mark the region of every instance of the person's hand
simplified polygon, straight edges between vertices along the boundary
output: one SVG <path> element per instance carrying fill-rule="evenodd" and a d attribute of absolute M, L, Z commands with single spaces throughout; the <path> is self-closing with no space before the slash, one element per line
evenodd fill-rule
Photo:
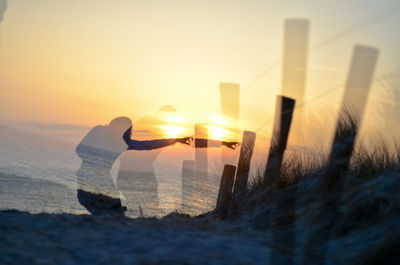
<path fill-rule="evenodd" d="M 177 138 L 176 140 L 177 142 L 185 144 L 190 145 L 193 140 L 193 138 L 191 137 L 184 137 L 182 138 Z"/>
<path fill-rule="evenodd" d="M 237 142 L 225 142 L 224 140 L 223 145 L 231 149 L 235 150 L 240 144 Z"/>

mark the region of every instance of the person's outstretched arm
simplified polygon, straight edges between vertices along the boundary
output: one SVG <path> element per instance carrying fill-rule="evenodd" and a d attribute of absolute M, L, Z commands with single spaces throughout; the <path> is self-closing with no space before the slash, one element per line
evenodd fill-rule
<path fill-rule="evenodd" d="M 235 141 L 230 142 L 226 141 L 223 141 L 222 144 L 227 147 L 234 150 L 241 144 L 238 142 L 233 142 Z"/>
<path fill-rule="evenodd" d="M 229 148 L 235 150 L 239 144 L 238 142 L 234 142 L 222 141 L 210 139 L 202 139 L 197 138 L 195 141 L 195 147 L 198 148 L 205 148 L 216 147 L 220 147 L 221 145 Z"/>
<path fill-rule="evenodd" d="M 163 139 L 144 141 L 140 141 L 131 139 L 131 131 L 132 127 L 131 127 L 124 133 L 123 138 L 125 142 L 126 142 L 128 146 L 127 150 L 150 150 L 157 149 L 172 145 L 179 142 L 179 143 L 183 143 L 188 144 L 190 141 L 190 137 L 180 138 Z"/>
<path fill-rule="evenodd" d="M 126 144 L 129 146 L 129 142 L 131 141 L 131 134 L 132 126 L 128 128 L 123 135 L 123 138 Z"/>

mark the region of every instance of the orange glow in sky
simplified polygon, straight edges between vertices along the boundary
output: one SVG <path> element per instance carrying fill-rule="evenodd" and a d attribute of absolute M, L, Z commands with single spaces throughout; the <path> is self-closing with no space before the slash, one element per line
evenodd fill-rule
<path fill-rule="evenodd" d="M 310 22 L 310 47 L 387 9 L 397 1 L 357 1 L 347 2 L 329 1 L 321 3 L 309 0 L 300 3 L 293 1 L 189 1 L 132 1 L 124 0 L 78 1 L 12 0 L 9 5 L 1 26 L 0 63 L 1 94 L 0 101 L 0 120 L 31 121 L 46 123 L 82 124 L 90 126 L 107 123 L 117 116 L 129 116 L 134 122 L 145 115 L 153 113 L 167 103 L 177 108 L 178 117 L 166 118 L 171 124 L 165 124 L 162 128 L 168 137 L 186 136 L 195 123 L 204 122 L 209 125 L 210 134 L 216 139 L 229 138 L 230 131 L 219 117 L 220 111 L 219 82 L 232 82 L 240 85 L 240 120 L 237 127 L 254 130 L 272 118 L 274 113 L 275 96 L 281 92 L 281 68 L 284 20 L 288 18 L 307 18 Z M 399 16 L 391 16 L 375 25 L 356 30 L 342 39 L 334 40 L 323 48 L 309 51 L 305 100 L 319 99 L 307 105 L 307 113 L 323 108 L 330 111 L 323 114 L 328 116 L 336 112 L 341 98 L 354 43 L 366 43 L 382 50 L 377 75 L 383 73 L 400 62 L 400 53 L 395 52 L 400 42 L 396 34 Z M 379 86 L 375 84 L 370 97 L 373 102 L 380 93 Z M 268 137 L 273 123 L 269 122 L 262 129 L 262 133 Z M 376 108 L 376 104 L 369 103 L 369 108 Z"/>
<path fill-rule="evenodd" d="M 166 126 L 161 126 L 161 129 L 164 130 L 165 137 L 170 138 L 176 138 L 183 137 L 182 135 L 183 129 L 182 127 L 174 125 L 164 125 Z"/>

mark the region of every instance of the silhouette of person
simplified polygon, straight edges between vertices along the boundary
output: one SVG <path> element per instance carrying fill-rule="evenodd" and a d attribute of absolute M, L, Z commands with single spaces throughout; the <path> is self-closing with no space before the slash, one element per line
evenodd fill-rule
<path fill-rule="evenodd" d="M 153 115 L 145 116 L 134 123 L 133 130 L 130 128 L 124 133 L 124 140 L 128 146 L 127 152 L 122 155 L 120 160 L 120 169 L 118 174 L 117 183 L 120 190 L 125 200 L 122 202 L 127 206 L 129 215 L 135 216 L 139 216 L 139 210 L 144 211 L 146 215 L 155 215 L 159 213 L 158 183 L 154 169 L 153 164 L 160 152 L 161 148 L 179 143 L 190 143 L 190 137 L 153 140 L 148 141 L 144 139 L 151 139 L 164 138 L 165 132 L 159 128 L 170 123 L 167 118 L 176 114 L 176 110 L 173 106 L 167 105 L 161 108 Z M 135 140 L 131 139 L 131 134 L 134 139 L 143 139 L 143 141 Z"/>
<path fill-rule="evenodd" d="M 126 145 L 122 137 L 123 133 L 130 127 L 132 123 L 130 119 L 126 117 L 119 117 L 112 120 L 108 126 L 96 126 L 85 136 L 76 149 L 76 153 L 82 160 L 80 168 L 77 172 L 78 186 L 77 196 L 80 203 L 93 215 L 124 215 L 124 210 L 121 203 L 119 192 L 111 176 L 110 171 L 115 161 L 126 149 Z"/>

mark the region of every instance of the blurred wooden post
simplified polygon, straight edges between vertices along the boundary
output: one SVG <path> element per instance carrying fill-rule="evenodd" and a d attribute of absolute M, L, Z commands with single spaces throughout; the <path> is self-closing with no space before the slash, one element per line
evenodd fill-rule
<path fill-rule="evenodd" d="M 284 26 L 284 38 L 282 74 L 282 95 L 295 99 L 299 104 L 303 104 L 305 89 L 306 74 L 308 51 L 309 25 L 309 21 L 305 19 L 286 19 Z"/>
<path fill-rule="evenodd" d="M 219 191 L 216 205 L 215 212 L 222 219 L 226 219 L 231 202 L 232 196 L 232 190 L 234 182 L 236 167 L 232 165 L 227 165 L 224 166 L 224 168 L 223 173 L 221 179 Z"/>
<path fill-rule="evenodd" d="M 359 127 L 360 127 L 372 82 L 379 53 L 379 50 L 371 47 L 356 45 L 353 52 L 350 69 L 348 76 L 343 99 L 340 111 L 327 167 L 321 183 L 319 198 L 320 202 L 325 202 L 321 207 L 321 211 L 325 212 L 327 207 L 334 213 L 333 219 L 338 218 L 338 210 L 339 206 L 342 201 L 342 193 L 344 186 L 345 175 L 349 167 Z M 312 248 L 316 241 L 329 242 L 331 237 L 336 236 L 330 226 L 321 237 L 321 233 L 311 233 L 308 237 L 305 247 L 304 260 L 306 264 L 322 264 L 326 263 L 328 248 L 321 248 L 316 256 L 315 252 L 307 251 Z M 329 206 L 324 206 L 327 202 L 326 197 L 334 194 L 335 198 L 329 201 Z M 351 121 L 350 127 L 348 126 L 342 121 Z"/>
<path fill-rule="evenodd" d="M 309 32 L 309 20 L 296 18 L 294 19 L 287 19 L 284 23 L 284 40 L 283 49 L 282 72 L 281 93 L 282 95 L 296 100 L 297 106 L 301 106 L 304 104 L 304 100 L 306 89 L 307 68 L 308 60 Z M 292 131 L 296 132 L 296 138 L 300 141 L 306 141 L 306 130 L 303 126 L 306 116 L 303 108 L 298 108 L 294 114 L 294 118 L 292 124 Z"/>
<path fill-rule="evenodd" d="M 240 204 L 243 195 L 246 193 L 250 169 L 250 164 L 254 148 L 256 136 L 256 133 L 249 131 L 244 131 L 243 136 L 240 154 L 238 166 L 234 185 L 233 196 L 230 211 L 230 215 L 236 215 L 237 209 Z"/>
<path fill-rule="evenodd" d="M 240 95 L 240 88 L 238 84 L 232 83 L 220 83 L 220 91 L 221 107 L 221 111 L 223 115 L 236 120 L 239 118 Z"/>
<path fill-rule="evenodd" d="M 277 96 L 276 101 L 275 119 L 269 154 L 266 167 L 264 174 L 264 178 L 263 185 L 265 187 L 279 180 L 281 166 L 285 149 L 286 149 L 288 137 L 292 119 L 295 104 L 295 100 L 287 97 L 281 96 Z"/>
<path fill-rule="evenodd" d="M 208 136 L 208 130 L 207 125 L 203 123 L 198 123 L 200 124 L 195 124 L 195 153 L 196 169 L 196 173 L 198 176 L 202 175 L 207 177 L 208 171 L 207 147 L 208 146 L 207 142 Z"/>
<path fill-rule="evenodd" d="M 220 98 L 221 112 L 224 118 L 228 118 L 228 126 L 224 126 L 224 129 L 228 130 L 235 137 L 230 137 L 229 141 L 238 141 L 237 136 L 239 130 L 238 125 L 240 106 L 240 88 L 239 84 L 231 83 L 220 83 Z M 228 149 L 224 148 L 221 151 L 221 161 L 223 166 L 227 161 L 231 161 L 235 153 Z"/>
<path fill-rule="evenodd" d="M 356 45 L 354 49 L 351 64 L 341 108 L 339 115 L 334 138 L 330 154 L 328 168 L 324 176 L 322 185 L 324 190 L 330 190 L 334 188 L 341 188 L 343 178 L 345 173 L 348 169 L 353 151 L 358 129 L 360 127 L 368 97 L 379 53 L 379 50 L 366 46 Z M 344 134 L 340 124 L 342 120 L 348 120 L 351 116 L 354 120 L 354 130 L 345 130 L 348 132 Z"/>
<path fill-rule="evenodd" d="M 182 166 L 182 187 L 181 196 L 182 200 L 181 203 L 182 207 L 182 211 L 186 214 L 188 210 L 192 200 L 194 184 L 193 182 L 195 177 L 195 161 L 193 160 L 184 160 Z"/>

